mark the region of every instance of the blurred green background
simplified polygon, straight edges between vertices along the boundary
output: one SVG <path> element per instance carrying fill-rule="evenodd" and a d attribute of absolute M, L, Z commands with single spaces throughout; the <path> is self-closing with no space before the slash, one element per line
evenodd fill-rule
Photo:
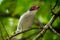
<path fill-rule="evenodd" d="M 43 24 L 47 24 L 50 19 L 52 16 L 50 12 L 50 8 L 51 8 L 50 6 L 51 4 L 53 8 L 54 4 L 55 6 L 56 0 L 0 0 L 0 40 L 5 40 L 8 36 L 13 35 L 14 31 L 15 32 L 18 22 L 20 16 L 25 12 L 32 6 L 36 5 L 40 6 L 40 8 L 37 13 L 34 20 L 36 20 L 42 23 Z M 48 30 L 47 30 L 45 34 L 41 39 L 42 40 L 60 40 L 60 37 L 53 33 L 52 31 Z M 58 17 L 54 22 L 52 25 L 54 28 L 60 28 L 60 24 L 59 26 L 60 22 L 60 18 Z M 54 10 L 55 14 L 58 10 L 59 5 L 60 7 L 60 0 L 58 0 L 58 4 Z M 35 34 L 28 38 L 27 39 L 27 40 L 32 40 L 32 38 L 34 38 L 37 34 L 36 32 Z M 27 36 L 28 37 L 30 33 L 27 32 L 25 36 L 26 37 Z M 33 33 L 37 30 L 31 30 L 33 31 L 29 31 L 32 33 Z M 35 27 L 33 26 L 37 26 L 33 24 L 32 26 Z M 31 39 L 29 39 L 29 38 L 30 38 Z"/>

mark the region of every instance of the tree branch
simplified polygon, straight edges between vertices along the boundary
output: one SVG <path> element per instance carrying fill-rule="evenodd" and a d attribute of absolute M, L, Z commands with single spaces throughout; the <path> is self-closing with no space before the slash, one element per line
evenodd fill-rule
<path fill-rule="evenodd" d="M 52 8 L 52 10 L 57 6 L 58 2 L 58 0 L 56 0 L 55 6 Z"/>
<path fill-rule="evenodd" d="M 49 26 L 50 28 L 53 32 L 59 36 L 60 36 L 60 35 L 55 29 L 54 30 L 50 24 Z"/>
<path fill-rule="evenodd" d="M 48 28 L 50 24 L 51 25 L 53 23 L 56 18 L 56 17 L 57 16 L 53 15 L 49 22 L 43 27 L 43 30 L 32 40 L 38 40 L 42 35 L 43 37 L 43 35 Z"/>
<path fill-rule="evenodd" d="M 55 14 L 53 11 L 53 10 L 57 5 L 58 4 L 58 0 L 56 0 L 56 2 L 53 8 L 51 6 L 51 11 L 52 15 L 56 15 Z"/>
<path fill-rule="evenodd" d="M 26 40 L 35 35 L 36 34 L 37 35 L 40 31 L 41 33 L 41 29 L 39 32 L 36 32 L 32 34 L 27 37 L 21 39 L 19 40 L 24 40 L 22 39 Z"/>
<path fill-rule="evenodd" d="M 9 14 L 5 13 L 1 12 L 3 13 L 0 13 L 0 17 L 5 17 L 3 18 L 8 17 L 19 18 L 21 16 L 17 14 L 18 15 L 14 15 L 14 17 L 10 12 Z"/>
<path fill-rule="evenodd" d="M 43 27 L 43 30 L 32 40 L 38 40 L 39 37 L 40 39 L 41 35 L 42 37 L 45 32 L 49 27 L 49 26 L 52 27 L 50 25 L 54 22 L 57 17 L 60 16 L 60 10 L 55 14 L 57 15 L 53 15 L 49 22 Z"/>
<path fill-rule="evenodd" d="M 26 32 L 34 29 L 41 29 L 39 28 L 31 28 L 31 29 L 24 31 L 18 33 L 11 36 L 6 39 L 9 40 L 14 37 L 18 35 Z"/>

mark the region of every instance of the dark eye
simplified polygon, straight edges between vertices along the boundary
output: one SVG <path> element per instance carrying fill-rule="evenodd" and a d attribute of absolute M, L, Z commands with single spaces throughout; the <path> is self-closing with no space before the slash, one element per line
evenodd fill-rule
<path fill-rule="evenodd" d="M 40 7 L 36 6 L 32 6 L 30 9 L 30 11 L 35 10 L 36 10 Z"/>

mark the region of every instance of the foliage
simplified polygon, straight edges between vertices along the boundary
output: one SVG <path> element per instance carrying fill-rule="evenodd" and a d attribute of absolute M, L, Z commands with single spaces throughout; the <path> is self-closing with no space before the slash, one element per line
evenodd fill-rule
<path fill-rule="evenodd" d="M 53 8 L 54 4 L 55 6 L 56 0 L 1 0 L 3 1 L 0 0 L 0 40 L 2 40 L 6 39 L 6 38 L 14 33 L 16 29 L 18 22 L 19 16 L 21 15 L 28 10 L 31 6 L 35 5 L 39 5 L 40 7 L 40 8 L 37 13 L 35 19 L 36 20 L 44 24 L 48 23 L 49 19 L 50 21 L 51 15 L 50 10 L 50 6 L 51 4 Z M 42 36 L 42 40 L 60 40 L 59 36 L 58 36 L 49 30 L 47 30 L 44 36 L 43 38 Z M 30 40 L 32 40 L 32 38 L 34 38 L 37 34 L 38 33 L 37 30 L 32 30 L 28 32 L 26 32 L 24 37 L 27 37 L 28 40 L 29 38 L 28 39 L 29 34 L 32 35 L 30 34 L 35 34 L 30 37 Z M 53 24 L 52 24 L 54 28 L 59 28 L 60 28 L 60 27 L 59 27 L 60 25 L 59 25 L 60 21 L 59 22 L 60 18 L 57 18 Z M 54 10 L 55 14 L 57 12 L 58 8 L 60 5 L 60 0 L 59 0 L 58 4 L 56 8 Z M 32 25 L 33 27 L 37 25 L 35 24 Z M 7 32 L 6 33 L 6 31 L 7 31 Z M 36 32 L 37 33 L 35 33 L 35 32 Z"/>

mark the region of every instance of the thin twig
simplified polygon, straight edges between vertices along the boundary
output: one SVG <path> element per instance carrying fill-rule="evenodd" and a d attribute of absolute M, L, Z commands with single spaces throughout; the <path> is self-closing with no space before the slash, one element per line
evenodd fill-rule
<path fill-rule="evenodd" d="M 58 4 L 58 0 L 56 0 L 56 2 L 53 8 L 51 7 L 51 13 L 52 13 L 52 15 L 55 15 L 55 13 L 53 12 L 54 9 L 57 5 Z M 50 6 L 51 6 L 51 5 Z"/>
<path fill-rule="evenodd" d="M 54 6 L 51 10 L 52 10 L 57 6 L 58 2 L 58 0 L 56 0 L 56 2 Z"/>
<path fill-rule="evenodd" d="M 26 39 L 27 39 L 35 35 L 36 34 L 38 34 L 40 32 L 41 32 L 41 30 L 38 32 L 37 33 L 36 32 L 32 34 L 27 37 L 21 39 L 19 40 Z"/>
<path fill-rule="evenodd" d="M 24 31 L 18 33 L 11 36 L 6 39 L 9 40 L 18 35 L 26 32 L 34 29 L 41 29 L 39 28 L 31 28 L 31 29 Z"/>
<path fill-rule="evenodd" d="M 50 28 L 53 32 L 59 36 L 60 36 L 60 35 L 55 29 L 54 30 L 50 24 L 49 26 Z"/>
<path fill-rule="evenodd" d="M 47 29 L 43 29 L 33 40 L 37 40 L 41 37 L 42 37 L 44 33 L 46 30 Z"/>

